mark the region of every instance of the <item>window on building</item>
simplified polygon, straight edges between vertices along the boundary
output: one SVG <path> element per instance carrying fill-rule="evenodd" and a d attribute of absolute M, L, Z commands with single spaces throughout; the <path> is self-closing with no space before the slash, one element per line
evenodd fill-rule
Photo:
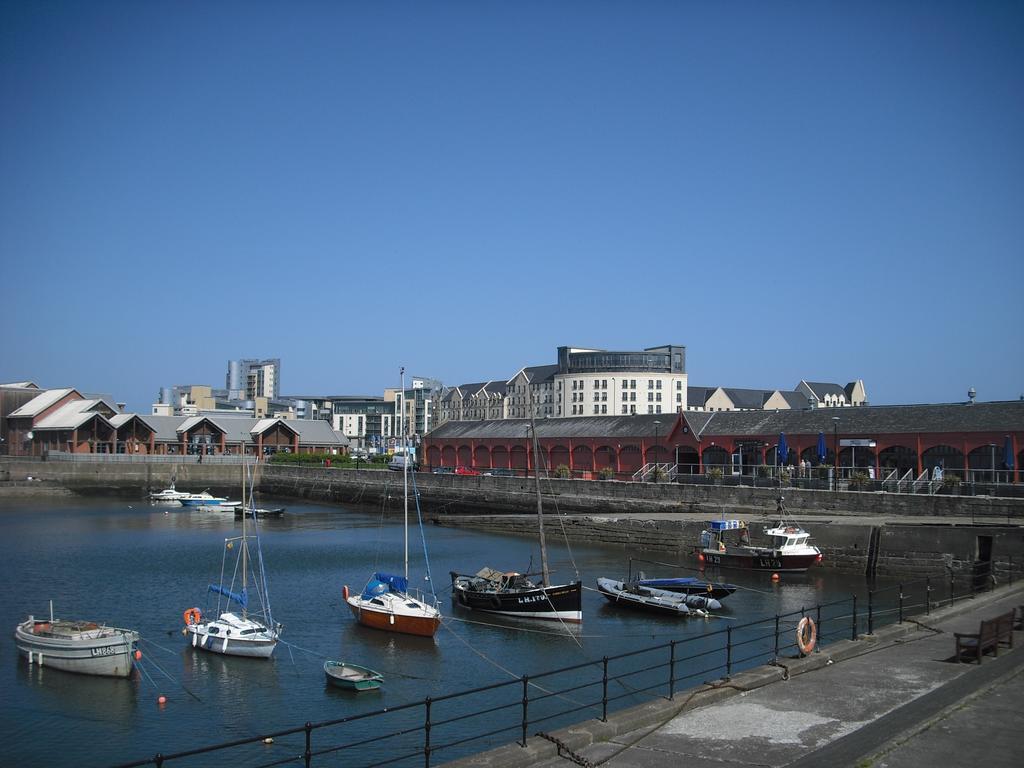
<path fill-rule="evenodd" d="M 652 414 L 654 412 L 653 407 L 654 406 L 650 405 L 648 407 L 648 414 Z"/>
<path fill-rule="evenodd" d="M 622 393 L 622 398 L 621 396 L 622 401 L 628 401 L 628 393 L 624 391 Z"/>
<path fill-rule="evenodd" d="M 632 380 L 631 378 L 630 383 L 630 387 L 631 389 L 635 389 L 636 387 L 636 380 Z"/>
<path fill-rule="evenodd" d="M 656 395 L 656 399 L 659 403 L 660 402 L 662 398 L 662 394 L 661 392 L 657 392 Z"/>
<path fill-rule="evenodd" d="M 662 413 L 661 405 L 656 405 L 656 413 L 660 414 L 661 413 Z"/>
<path fill-rule="evenodd" d="M 622 415 L 627 415 L 628 411 L 628 407 L 625 403 L 621 407 L 621 411 Z"/>
<path fill-rule="evenodd" d="M 657 389 L 661 389 L 662 387 L 662 380 L 657 380 L 656 383 L 656 387 Z"/>
<path fill-rule="evenodd" d="M 636 401 L 636 395 L 638 394 L 634 391 L 630 393 L 630 400 L 632 401 Z"/>
<path fill-rule="evenodd" d="M 648 388 L 649 389 L 653 389 L 654 387 L 654 381 L 649 379 L 647 382 Z"/>
<path fill-rule="evenodd" d="M 631 405 L 630 408 L 630 413 L 631 415 L 636 413 L 636 407 L 635 405 Z"/>
<path fill-rule="evenodd" d="M 593 407 L 593 412 L 595 415 L 599 414 L 599 407 L 596 403 Z"/>
<path fill-rule="evenodd" d="M 674 383 L 676 383 L 676 387 L 677 391 L 681 390 L 682 388 L 682 384 L 681 380 L 678 380 Z"/>
<path fill-rule="evenodd" d="M 601 382 L 602 389 L 607 389 L 608 384 L 606 379 L 602 379 L 602 384 Z"/>
<path fill-rule="evenodd" d="M 601 413 L 603 414 L 607 414 L 607 405 L 602 404 L 601 409 Z"/>
<path fill-rule="evenodd" d="M 676 401 L 677 403 L 681 403 L 682 399 L 682 397 L 681 393 L 677 393 L 676 396 Z"/>
<path fill-rule="evenodd" d="M 648 402 L 653 402 L 654 397 L 653 392 L 648 392 Z"/>

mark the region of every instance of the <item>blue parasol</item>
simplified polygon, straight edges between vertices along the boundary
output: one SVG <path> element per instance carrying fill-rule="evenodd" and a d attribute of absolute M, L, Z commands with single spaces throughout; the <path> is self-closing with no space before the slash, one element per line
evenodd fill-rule
<path fill-rule="evenodd" d="M 827 453 L 824 432 L 819 432 L 817 447 L 817 451 L 819 464 L 824 463 Z"/>
<path fill-rule="evenodd" d="M 777 462 L 779 465 L 783 465 L 787 462 L 789 451 L 785 435 L 784 433 L 780 433 L 777 451 Z"/>
<path fill-rule="evenodd" d="M 1004 449 L 1004 463 L 1007 470 L 1013 471 L 1015 466 L 1015 458 L 1013 450 L 1013 442 L 1012 437 L 1008 435 L 1005 440 Z"/>

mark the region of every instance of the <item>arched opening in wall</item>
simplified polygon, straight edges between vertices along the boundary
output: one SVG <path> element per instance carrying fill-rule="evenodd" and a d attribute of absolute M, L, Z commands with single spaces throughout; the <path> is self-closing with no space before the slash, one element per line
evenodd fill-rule
<path fill-rule="evenodd" d="M 457 460 L 456 464 L 466 466 L 471 466 L 473 457 L 470 446 L 466 445 L 458 446 L 457 453 Z"/>
<path fill-rule="evenodd" d="M 515 469 L 526 470 L 528 466 L 527 452 L 525 446 L 516 445 L 512 447 L 509 452 L 510 464 L 511 468 Z"/>
<path fill-rule="evenodd" d="M 844 468 L 853 468 L 853 471 L 859 471 L 864 472 L 875 467 L 875 449 L 868 447 L 842 447 L 840 451 L 840 466 Z"/>
<path fill-rule="evenodd" d="M 510 467 L 508 450 L 503 446 L 497 446 L 491 450 L 491 458 L 492 466 L 498 468 L 508 468 Z"/>
<path fill-rule="evenodd" d="M 436 446 L 429 446 L 426 453 L 426 457 L 428 465 L 433 466 L 437 466 L 441 465 L 441 450 Z"/>
<path fill-rule="evenodd" d="M 800 459 L 807 462 L 812 467 L 821 465 L 830 466 L 834 466 L 835 460 L 835 455 L 830 443 L 826 448 L 824 459 L 821 458 L 816 445 L 804 449 L 800 454 Z"/>
<path fill-rule="evenodd" d="M 970 451 L 967 458 L 969 471 L 966 480 L 977 482 L 1006 482 L 1008 474 L 1005 470 L 1004 447 L 995 443 L 977 447 Z"/>
<path fill-rule="evenodd" d="M 882 481 L 896 469 L 898 479 L 904 476 L 907 471 L 916 472 L 917 462 L 917 451 L 907 446 L 897 445 L 899 446 L 890 446 L 878 452 L 878 457 L 881 477 Z"/>
<path fill-rule="evenodd" d="M 551 465 L 549 469 L 553 470 L 560 466 L 570 467 L 570 459 L 568 447 L 563 445 L 556 445 L 550 448 L 549 454 Z"/>
<path fill-rule="evenodd" d="M 705 471 L 715 468 L 719 469 L 726 476 L 730 474 L 731 470 L 729 454 L 722 446 L 712 445 L 704 449 L 703 454 L 703 464 Z"/>
<path fill-rule="evenodd" d="M 572 466 L 574 470 L 590 471 L 594 470 L 593 455 L 589 446 L 585 445 L 574 446 L 572 454 L 573 462 Z"/>
<path fill-rule="evenodd" d="M 676 454 L 676 462 L 678 466 L 678 472 L 685 474 L 699 474 L 700 466 L 698 454 L 696 449 L 690 446 L 678 446 L 675 448 Z"/>
<path fill-rule="evenodd" d="M 457 455 L 455 447 L 450 445 L 444 445 L 441 450 L 441 456 L 440 465 L 445 466 L 454 467 L 457 463 Z"/>
<path fill-rule="evenodd" d="M 605 469 L 610 469 L 615 470 L 615 450 L 613 446 L 605 445 L 596 448 L 594 452 L 594 469 L 598 471 Z"/>
<path fill-rule="evenodd" d="M 619 456 L 620 472 L 633 474 L 643 466 L 643 459 L 639 446 L 632 444 L 621 446 Z"/>
<path fill-rule="evenodd" d="M 964 457 L 961 451 L 951 446 L 945 445 L 937 445 L 928 448 L 922 452 L 922 470 L 928 473 L 928 477 L 934 477 L 935 468 L 940 467 L 943 477 L 949 477 L 946 473 L 953 472 L 963 480 Z"/>
<path fill-rule="evenodd" d="M 477 446 L 474 450 L 474 456 L 473 467 L 480 469 L 488 469 L 492 467 L 491 461 L 490 450 L 485 446 Z"/>

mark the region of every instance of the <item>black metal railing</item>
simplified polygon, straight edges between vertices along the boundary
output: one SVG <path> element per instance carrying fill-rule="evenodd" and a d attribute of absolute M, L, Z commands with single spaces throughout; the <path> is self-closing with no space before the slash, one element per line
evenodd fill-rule
<path fill-rule="evenodd" d="M 514 741 L 524 746 L 531 733 L 562 727 L 590 717 L 607 720 L 610 712 L 659 698 L 673 700 L 679 691 L 715 680 L 725 682 L 737 672 L 801 655 L 796 627 L 805 616 L 815 620 L 818 646 L 873 633 L 878 626 L 897 623 L 994 587 L 991 573 L 974 568 L 970 574 L 951 574 L 950 579 L 928 578 L 867 591 L 866 609 L 856 596 L 623 653 L 535 674 L 374 711 L 304 725 L 219 744 L 166 754 L 124 764 L 116 768 L 184 763 L 188 758 L 229 750 L 237 763 L 256 766 L 313 765 L 316 758 L 340 754 L 348 766 L 422 765 L 429 768 L 440 753 L 445 761 Z"/>

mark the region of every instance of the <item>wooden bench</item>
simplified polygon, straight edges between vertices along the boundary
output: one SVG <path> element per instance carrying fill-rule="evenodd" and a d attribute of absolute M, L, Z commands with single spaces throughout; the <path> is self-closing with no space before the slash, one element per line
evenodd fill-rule
<path fill-rule="evenodd" d="M 1005 644 L 1009 647 L 1013 648 L 1013 631 L 1015 619 L 1015 611 L 1011 611 L 1004 614 L 980 622 L 979 631 L 975 633 L 955 633 L 956 645 L 956 658 L 958 663 L 962 661 L 965 654 L 970 658 L 976 658 L 979 664 L 982 663 L 983 655 L 991 649 L 997 657 L 1000 644 Z"/>

